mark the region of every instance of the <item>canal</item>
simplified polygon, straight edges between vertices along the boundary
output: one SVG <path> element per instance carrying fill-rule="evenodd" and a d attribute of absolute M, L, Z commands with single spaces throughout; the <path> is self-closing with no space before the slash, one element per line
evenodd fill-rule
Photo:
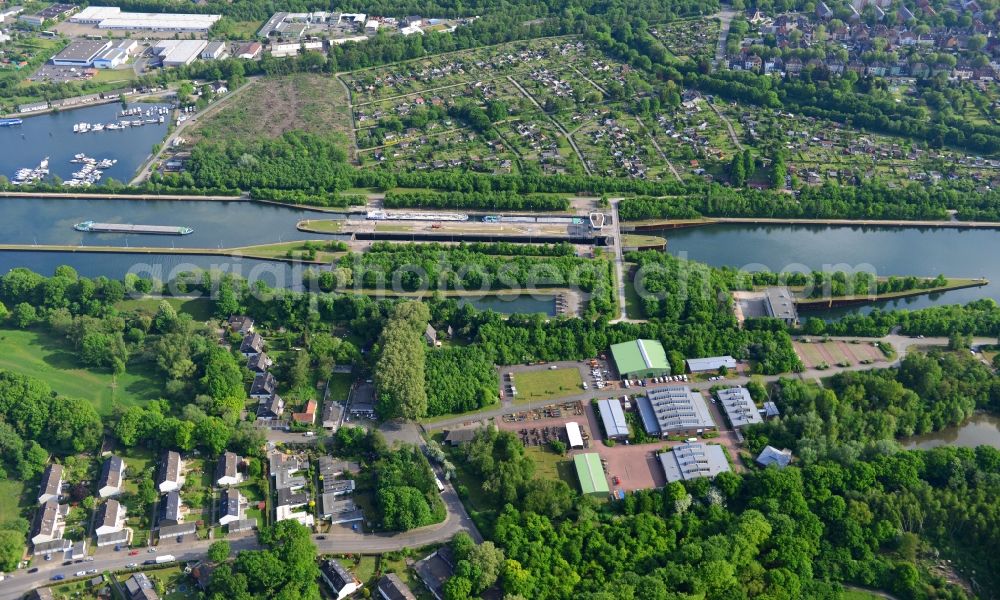
<path fill-rule="evenodd" d="M 316 211 L 263 203 L 246 202 L 104 199 L 97 197 L 80 199 L 0 198 L 0 244 L 50 244 L 80 246 L 105 246 L 211 248 L 229 248 L 286 241 L 337 237 L 297 231 L 297 221 L 318 216 Z M 194 229 L 193 234 L 181 236 L 107 234 L 84 233 L 74 230 L 73 225 L 88 220 L 102 222 L 186 226 Z M 336 219 L 339 215 L 321 213 L 323 219 Z"/>
<path fill-rule="evenodd" d="M 808 314 L 832 318 L 854 311 L 869 311 L 876 306 L 883 309 L 913 309 L 942 304 L 964 303 L 984 297 L 1000 298 L 1000 233 L 992 230 L 964 230 L 944 228 L 889 228 L 842 226 L 762 225 L 722 224 L 648 233 L 668 239 L 667 252 L 715 266 L 728 266 L 752 271 L 873 270 L 878 276 L 899 275 L 934 276 L 940 273 L 950 276 L 971 278 L 986 277 L 991 283 L 987 286 L 874 303 L 863 307 L 813 311 Z"/>
<path fill-rule="evenodd" d="M 986 445 L 1000 449 L 1000 417 L 982 413 L 977 413 L 961 426 L 949 427 L 940 431 L 912 437 L 899 441 L 906 449 L 927 449 L 945 445 L 973 448 L 980 445 Z"/>
<path fill-rule="evenodd" d="M 139 116 L 119 117 L 123 105 L 117 102 L 21 118 L 23 125 L 0 128 L 0 174 L 10 179 L 19 168 L 35 168 L 44 157 L 49 157 L 50 174 L 65 180 L 71 179 L 72 173 L 79 170 L 80 164 L 70 162 L 79 152 L 96 159 L 117 159 L 117 163 L 104 171 L 103 182 L 110 178 L 127 184 L 152 151 L 153 146 L 165 138 L 168 126 L 166 122 L 98 132 L 74 133 L 73 125 L 80 122 L 105 124 L 125 119 L 140 119 Z M 129 105 L 145 109 L 163 105 L 141 103 Z"/>

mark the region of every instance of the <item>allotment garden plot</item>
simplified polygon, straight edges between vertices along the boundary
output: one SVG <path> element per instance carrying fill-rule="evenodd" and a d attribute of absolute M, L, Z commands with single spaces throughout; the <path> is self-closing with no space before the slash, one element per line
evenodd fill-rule
<path fill-rule="evenodd" d="M 716 49 L 720 32 L 720 24 L 717 18 L 706 18 L 702 19 L 685 19 L 677 20 L 650 27 L 650 33 L 658 39 L 669 52 L 679 59 L 705 60 L 713 58 Z"/>

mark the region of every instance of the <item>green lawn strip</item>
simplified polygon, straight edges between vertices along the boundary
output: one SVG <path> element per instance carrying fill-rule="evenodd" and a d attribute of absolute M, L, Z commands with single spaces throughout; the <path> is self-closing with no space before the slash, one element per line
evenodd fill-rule
<path fill-rule="evenodd" d="M 80 365 L 75 351 L 63 340 L 44 331 L 32 330 L 0 329 L 0 344 L 5 350 L 0 356 L 0 369 L 5 369 L 44 380 L 59 394 L 89 400 L 101 415 L 111 415 L 116 404 L 124 406 L 138 405 L 162 396 L 162 385 L 147 365 L 130 365 L 125 373 L 117 377 L 106 371 L 87 370 Z"/>
<path fill-rule="evenodd" d="M 514 383 L 517 389 L 516 404 L 531 402 L 556 399 L 581 393 L 582 389 L 582 381 L 578 368 L 563 368 L 553 370 L 547 369 L 543 370 L 518 372 L 514 374 Z"/>

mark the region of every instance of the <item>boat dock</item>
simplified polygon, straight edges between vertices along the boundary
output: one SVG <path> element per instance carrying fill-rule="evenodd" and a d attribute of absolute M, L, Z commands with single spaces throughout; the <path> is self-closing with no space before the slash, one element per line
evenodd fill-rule
<path fill-rule="evenodd" d="M 173 235 L 186 235 L 192 233 L 193 229 L 188 227 L 176 226 L 143 225 L 129 224 L 99 223 L 91 221 L 75 224 L 74 228 L 78 231 L 93 233 L 113 233 L 136 234 Z"/>

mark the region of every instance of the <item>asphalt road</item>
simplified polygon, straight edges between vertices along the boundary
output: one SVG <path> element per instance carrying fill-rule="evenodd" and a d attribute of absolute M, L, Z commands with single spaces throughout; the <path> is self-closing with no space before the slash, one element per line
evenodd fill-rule
<path fill-rule="evenodd" d="M 126 551 L 97 554 L 93 562 L 87 562 L 65 566 L 54 556 L 51 561 L 44 561 L 40 556 L 32 563 L 39 568 L 38 572 L 29 574 L 25 571 L 18 571 L 0 584 L 0 600 L 16 600 L 33 589 L 54 583 L 51 578 L 58 574 L 65 575 L 66 579 L 60 583 L 72 580 L 76 572 L 95 569 L 99 572 L 124 570 L 126 565 L 132 563 L 140 564 L 159 555 L 173 554 L 180 562 L 196 560 L 204 557 L 211 542 L 207 540 L 198 540 L 179 544 L 167 542 L 157 547 L 158 552 L 154 554 L 141 549 L 139 555 L 131 556 Z M 229 540 L 234 551 L 252 550 L 260 548 L 254 536 Z M 92 574 L 80 579 L 85 579 L 96 576 Z"/>

